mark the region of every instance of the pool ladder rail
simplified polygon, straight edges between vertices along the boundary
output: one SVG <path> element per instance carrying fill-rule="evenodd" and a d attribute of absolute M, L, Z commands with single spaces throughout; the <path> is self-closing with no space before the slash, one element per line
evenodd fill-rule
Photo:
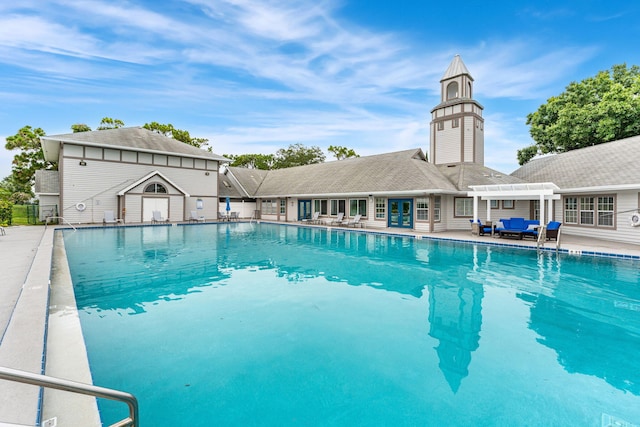
<path fill-rule="evenodd" d="M 0 367 L 0 379 L 55 389 L 118 401 L 128 404 L 129 416 L 111 425 L 110 427 L 139 427 L 138 404 L 136 397 L 131 394 L 120 391 L 53 377 L 4 367 Z"/>

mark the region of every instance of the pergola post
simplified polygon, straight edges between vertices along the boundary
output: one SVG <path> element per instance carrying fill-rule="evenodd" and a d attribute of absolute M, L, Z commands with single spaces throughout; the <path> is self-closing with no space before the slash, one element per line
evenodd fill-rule
<path fill-rule="evenodd" d="M 540 200 L 539 198 L 540 208 L 539 210 L 540 214 L 540 225 L 546 225 L 545 218 L 544 207 L 544 203 L 545 199 L 544 194 L 540 194 Z"/>
<path fill-rule="evenodd" d="M 473 197 L 473 222 L 476 223 L 478 222 L 478 197 L 479 196 L 475 195 Z"/>
<path fill-rule="evenodd" d="M 548 201 L 548 204 L 547 209 L 548 207 L 547 223 L 551 221 L 553 217 L 553 199 L 550 198 Z"/>

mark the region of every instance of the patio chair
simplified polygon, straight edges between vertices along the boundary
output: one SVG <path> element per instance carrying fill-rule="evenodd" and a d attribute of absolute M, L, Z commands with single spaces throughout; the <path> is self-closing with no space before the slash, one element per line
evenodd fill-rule
<path fill-rule="evenodd" d="M 203 216 L 198 216 L 197 211 L 192 210 L 190 213 L 189 222 L 203 222 L 205 221 L 205 217 Z"/>
<path fill-rule="evenodd" d="M 302 222 L 306 222 L 310 224 L 315 224 L 319 222 L 319 218 L 320 212 L 318 211 L 316 211 L 311 218 L 306 218 L 302 219 Z"/>
<path fill-rule="evenodd" d="M 103 224 L 104 225 L 112 224 L 113 225 L 117 225 L 117 224 L 122 222 L 122 220 L 114 217 L 114 212 L 110 210 L 106 210 L 108 211 L 104 211 Z"/>
<path fill-rule="evenodd" d="M 227 215 L 223 212 L 218 212 L 217 217 L 218 220 L 220 221 L 224 221 L 228 220 L 228 219 Z"/>
<path fill-rule="evenodd" d="M 361 221 L 361 214 L 357 214 L 351 219 L 343 223 L 345 224 L 342 224 L 348 227 L 352 226 L 355 228 L 356 226 L 360 226 L 363 224 L 359 221 Z"/>
<path fill-rule="evenodd" d="M 548 223 L 546 231 L 546 237 L 548 240 L 553 239 L 557 241 L 559 230 L 561 223 L 556 221 L 552 221 Z"/>
<path fill-rule="evenodd" d="M 491 221 L 486 224 L 482 224 L 481 220 L 479 219 L 478 218 L 477 223 L 474 223 L 472 219 L 468 221 L 470 221 L 472 229 L 472 234 L 476 234 L 474 225 L 475 224 L 477 224 L 477 233 L 479 236 L 483 236 L 486 234 L 492 235 L 493 227 Z"/>
<path fill-rule="evenodd" d="M 239 220 L 239 213 L 234 211 L 233 211 L 231 212 L 230 213 L 229 219 L 230 221 L 232 220 L 236 221 Z"/>
<path fill-rule="evenodd" d="M 344 216 L 344 214 L 343 212 L 339 212 L 336 218 L 330 222 L 330 225 L 342 225 Z"/>
<path fill-rule="evenodd" d="M 153 216 L 152 219 L 152 223 L 167 222 L 168 222 L 168 219 L 166 219 L 162 218 L 161 213 L 160 211 L 154 211 L 152 212 Z"/>
<path fill-rule="evenodd" d="M 0 235 L 4 235 L 2 236 L 6 235 L 6 231 L 4 227 L 0 226 Z"/>

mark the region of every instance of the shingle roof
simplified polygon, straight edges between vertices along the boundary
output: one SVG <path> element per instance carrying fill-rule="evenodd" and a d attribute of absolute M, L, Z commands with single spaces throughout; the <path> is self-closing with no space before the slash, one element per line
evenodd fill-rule
<path fill-rule="evenodd" d="M 521 179 L 478 164 L 468 163 L 455 163 L 453 164 L 445 164 L 437 166 L 441 173 L 454 185 L 461 191 L 469 191 L 471 185 L 517 184 L 525 182 Z"/>
<path fill-rule="evenodd" d="M 37 170 L 35 173 L 35 179 L 34 192 L 37 194 L 59 194 L 60 190 L 59 179 L 59 171 L 55 170 Z"/>
<path fill-rule="evenodd" d="M 428 162 L 420 148 L 403 151 L 297 167 L 268 171 L 261 184 L 253 194 L 256 197 L 345 194 L 406 193 L 423 191 L 450 192 L 456 193 L 457 189 L 446 179 L 436 166 Z M 237 176 L 242 183 L 248 182 L 246 178 Z M 235 168 L 232 173 L 236 174 Z"/>
<path fill-rule="evenodd" d="M 532 160 L 512 173 L 512 176 L 520 178 L 530 182 L 553 182 L 562 189 L 613 186 L 636 184 L 640 185 L 640 135 L 629 138 L 588 147 Z"/>
<path fill-rule="evenodd" d="M 171 153 L 183 156 L 193 157 L 224 161 L 228 160 L 221 156 L 184 143 L 162 135 L 156 132 L 145 129 L 141 127 L 129 127 L 127 128 L 122 128 L 46 136 L 42 138 L 43 142 L 51 141 L 54 142 L 61 141 L 70 143 L 77 142 L 87 145 L 104 146 L 134 149 L 140 151 Z M 44 147 L 46 156 L 47 147 Z M 58 160 L 56 155 L 54 161 Z"/>

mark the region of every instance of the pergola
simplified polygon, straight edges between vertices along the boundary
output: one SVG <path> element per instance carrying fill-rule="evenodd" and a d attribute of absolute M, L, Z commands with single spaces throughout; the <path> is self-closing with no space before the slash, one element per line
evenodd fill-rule
<path fill-rule="evenodd" d="M 473 223 L 478 222 L 478 199 L 487 200 L 487 221 L 491 220 L 491 200 L 540 200 L 540 224 L 543 225 L 547 223 L 545 220 L 544 205 L 545 200 L 548 201 L 547 208 L 547 218 L 552 218 L 553 208 L 552 200 L 560 200 L 560 195 L 554 192 L 560 188 L 554 184 L 550 183 L 501 184 L 491 185 L 475 185 L 469 187 L 473 190 L 468 192 L 468 196 L 473 197 Z"/>

